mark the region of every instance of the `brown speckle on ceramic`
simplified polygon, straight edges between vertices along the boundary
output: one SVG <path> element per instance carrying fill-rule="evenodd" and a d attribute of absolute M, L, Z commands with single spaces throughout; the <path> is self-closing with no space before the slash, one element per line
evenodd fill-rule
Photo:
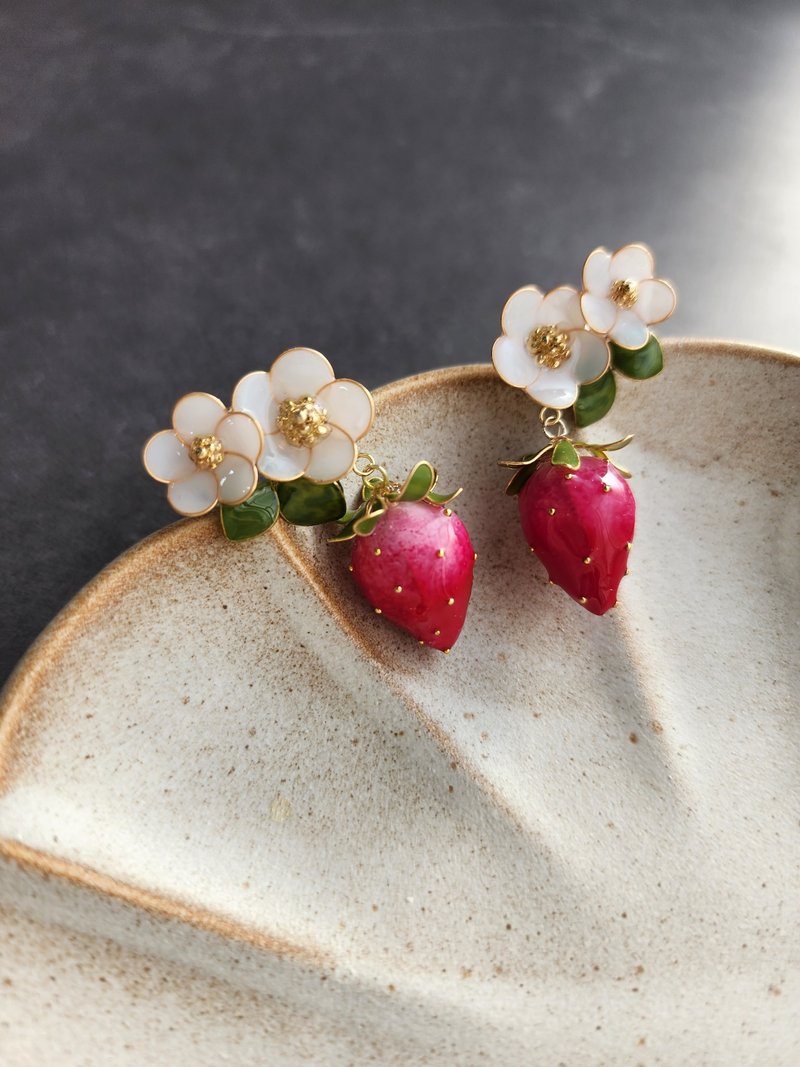
<path fill-rule="evenodd" d="M 798 788 L 797 654 L 798 363 L 792 357 L 716 342 L 666 344 L 666 372 L 649 383 L 621 381 L 613 416 L 592 431 L 600 441 L 637 433 L 625 456 L 638 500 L 636 562 L 619 609 L 602 620 L 588 615 L 547 582 L 536 556 L 527 552 L 498 459 L 521 455 L 541 440 L 535 407 L 481 366 L 434 372 L 380 389 L 369 449 L 400 477 L 421 457 L 436 463 L 443 487 L 465 485 L 453 507 L 467 524 L 481 559 L 465 631 L 449 657 L 439 656 L 377 620 L 346 574 L 349 546 L 328 546 L 324 532 L 279 525 L 270 535 L 233 548 L 212 517 L 171 526 L 121 557 L 78 596 L 33 648 L 5 692 L 0 750 L 0 1059 L 11 1064 L 105 1064 L 164 1064 L 466 1065 L 591 1064 L 707 1065 L 796 1063 Z M 766 411 L 780 431 L 780 465 L 751 414 Z"/>

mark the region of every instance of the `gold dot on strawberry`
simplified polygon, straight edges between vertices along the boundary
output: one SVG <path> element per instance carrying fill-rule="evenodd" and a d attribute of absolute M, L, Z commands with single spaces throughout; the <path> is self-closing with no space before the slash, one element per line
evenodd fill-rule
<path fill-rule="evenodd" d="M 635 500 L 627 481 L 609 460 L 593 457 L 581 457 L 580 469 L 573 470 L 551 463 L 548 457 L 539 462 L 519 494 L 520 520 L 526 540 L 545 567 L 551 580 L 592 613 L 602 615 L 615 605 L 619 585 L 626 572 L 635 523 Z"/>
<path fill-rule="evenodd" d="M 356 537 L 351 560 L 353 578 L 373 608 L 394 624 L 406 630 L 420 641 L 442 651 L 449 651 L 457 640 L 464 623 L 472 587 L 475 554 L 466 526 L 450 510 L 424 500 L 412 502 L 400 502 L 389 508 L 370 535 Z"/>

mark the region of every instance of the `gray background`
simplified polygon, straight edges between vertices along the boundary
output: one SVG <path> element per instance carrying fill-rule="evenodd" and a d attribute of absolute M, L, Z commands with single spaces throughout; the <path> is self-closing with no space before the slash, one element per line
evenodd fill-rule
<path fill-rule="evenodd" d="M 375 385 L 428 367 L 488 360 L 503 301 L 520 283 L 578 284 L 580 264 L 591 247 L 644 239 L 657 251 L 659 272 L 677 282 L 682 301 L 667 333 L 742 339 L 800 349 L 800 273 L 797 250 L 800 215 L 800 5 L 687 0 L 478 3 L 462 0 L 438 3 L 138 0 L 126 3 L 6 1 L 0 13 L 0 356 L 2 409 L 0 679 L 61 605 L 118 552 L 173 518 L 161 489 L 140 470 L 139 451 L 148 434 L 166 425 L 173 400 L 195 388 L 228 397 L 234 381 L 295 343 L 317 347 L 330 356 L 338 373 Z"/>

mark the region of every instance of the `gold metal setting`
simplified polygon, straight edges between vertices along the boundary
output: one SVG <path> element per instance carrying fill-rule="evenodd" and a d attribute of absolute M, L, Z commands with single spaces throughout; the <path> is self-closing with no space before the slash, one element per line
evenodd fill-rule
<path fill-rule="evenodd" d="M 455 603 L 455 598 L 451 597 L 448 600 L 448 606 L 453 606 Z"/>
<path fill-rule="evenodd" d="M 539 365 L 554 370 L 559 367 L 571 357 L 571 351 L 568 334 L 554 325 L 545 325 L 534 328 L 528 336 L 525 343 L 526 349 Z"/>
<path fill-rule="evenodd" d="M 636 282 L 630 279 L 620 279 L 613 282 L 609 291 L 609 297 L 613 303 L 623 310 L 627 310 L 633 307 L 636 303 L 638 299 L 638 288 Z"/>
<path fill-rule="evenodd" d="M 590 565 L 593 559 L 589 556 L 583 558 L 583 561 L 582 561 L 584 565 Z"/>
<path fill-rule="evenodd" d="M 394 587 L 395 594 L 396 593 L 402 593 L 403 589 L 402 585 L 398 585 Z"/>
<path fill-rule="evenodd" d="M 581 596 L 579 599 L 579 603 L 584 606 L 587 602 L 587 599 L 589 599 L 585 596 Z"/>
<path fill-rule="evenodd" d="M 217 437 L 213 435 L 196 436 L 189 447 L 190 456 L 199 470 L 213 471 L 224 461 L 224 452 L 221 443 Z"/>
<path fill-rule="evenodd" d="M 327 424 L 327 411 L 318 405 L 314 397 L 306 396 L 295 400 L 287 399 L 280 403 L 276 422 L 279 429 L 289 443 L 297 447 L 311 447 L 321 438 L 327 436 L 332 429 Z"/>
<path fill-rule="evenodd" d="M 555 507 L 551 507 L 549 508 L 548 509 L 548 513 L 551 517 L 552 516 L 556 514 L 556 510 Z"/>
<path fill-rule="evenodd" d="M 446 554 L 445 549 L 441 548 L 439 548 L 436 553 L 437 558 L 444 558 Z"/>

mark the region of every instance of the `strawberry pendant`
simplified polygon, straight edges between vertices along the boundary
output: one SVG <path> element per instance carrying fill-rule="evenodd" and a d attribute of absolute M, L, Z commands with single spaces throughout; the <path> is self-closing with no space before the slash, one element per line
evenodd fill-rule
<path fill-rule="evenodd" d="M 626 573 L 635 524 L 635 498 L 626 480 L 608 459 L 590 456 L 580 458 L 580 466 L 574 470 L 555 464 L 546 456 L 538 462 L 519 493 L 519 514 L 524 535 L 532 550 L 544 565 L 552 582 L 562 588 L 577 602 L 596 615 L 602 615 L 615 605 L 620 582 Z"/>
<path fill-rule="evenodd" d="M 354 541 L 350 566 L 353 578 L 376 613 L 415 636 L 419 642 L 448 653 L 460 635 L 465 619 L 472 587 L 474 563 L 477 558 L 465 525 L 447 506 L 462 490 L 447 494 L 434 492 L 438 474 L 427 461 L 418 462 L 402 485 L 390 480 L 384 468 L 364 454 L 365 466 L 354 471 L 364 480 L 359 507 L 345 516 L 341 530 L 330 541 Z"/>
<path fill-rule="evenodd" d="M 448 653 L 459 637 L 464 623 L 472 587 L 475 554 L 467 529 L 458 517 L 447 509 L 424 500 L 400 503 L 392 507 L 369 536 L 356 538 L 351 561 L 353 577 L 374 610 L 424 643 Z"/>

